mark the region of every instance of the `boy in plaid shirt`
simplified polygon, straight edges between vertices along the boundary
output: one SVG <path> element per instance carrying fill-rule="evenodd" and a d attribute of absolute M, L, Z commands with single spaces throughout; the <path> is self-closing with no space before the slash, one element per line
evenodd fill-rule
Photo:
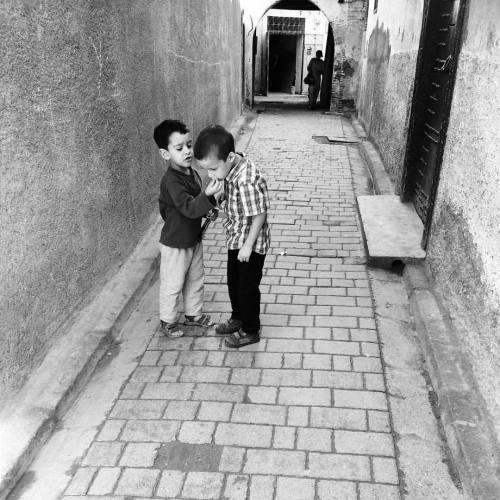
<path fill-rule="evenodd" d="M 238 348 L 258 342 L 260 338 L 260 292 L 259 287 L 263 272 L 264 260 L 270 244 L 270 233 L 267 221 L 267 213 L 269 209 L 269 201 L 266 181 L 252 161 L 235 152 L 233 136 L 222 126 L 215 125 L 206 128 L 199 133 L 194 148 L 194 154 L 200 166 L 208 171 L 209 176 L 217 180 L 224 180 L 224 200 L 222 205 L 227 216 L 223 224 L 226 230 L 228 252 L 227 271 L 227 285 L 232 308 L 231 317 L 224 323 L 217 325 L 216 333 L 230 336 L 224 341 L 227 347 Z"/>

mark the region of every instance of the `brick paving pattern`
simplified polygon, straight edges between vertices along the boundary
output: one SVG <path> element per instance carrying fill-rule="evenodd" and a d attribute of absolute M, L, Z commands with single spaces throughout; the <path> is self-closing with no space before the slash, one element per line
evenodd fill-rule
<path fill-rule="evenodd" d="M 213 335 L 166 339 L 156 333 L 114 405 L 65 492 L 64 499 L 91 498 L 123 500 L 156 498 L 262 500 L 399 499 L 398 474 L 370 287 L 356 207 L 352 176 L 361 163 L 355 146 L 320 144 L 311 139 L 313 135 L 341 136 L 353 134 L 348 121 L 335 116 L 316 113 L 269 109 L 259 116 L 247 152 L 266 173 L 272 201 L 272 252 L 267 256 L 262 287 L 262 342 L 236 351 L 225 348 L 223 338 Z M 230 311 L 225 282 L 226 253 L 220 220 L 210 230 L 205 241 L 206 288 L 206 310 L 217 319 L 225 318 Z"/>

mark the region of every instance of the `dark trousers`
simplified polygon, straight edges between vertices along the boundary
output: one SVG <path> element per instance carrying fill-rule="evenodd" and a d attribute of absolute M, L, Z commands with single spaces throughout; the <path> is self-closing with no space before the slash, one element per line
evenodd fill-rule
<path fill-rule="evenodd" d="M 259 287 L 263 272 L 263 268 L 265 255 L 252 252 L 248 262 L 239 262 L 237 258 L 239 250 L 228 250 L 227 275 L 227 280 L 228 290 L 232 308 L 232 318 L 241 320 L 243 324 L 242 328 L 246 333 L 251 334 L 259 333 L 260 329 L 260 300 L 261 296 Z"/>
<path fill-rule="evenodd" d="M 313 84 L 315 85 L 309 85 L 308 92 L 309 106 L 313 109 L 316 105 L 317 100 L 320 90 L 320 85 Z"/>

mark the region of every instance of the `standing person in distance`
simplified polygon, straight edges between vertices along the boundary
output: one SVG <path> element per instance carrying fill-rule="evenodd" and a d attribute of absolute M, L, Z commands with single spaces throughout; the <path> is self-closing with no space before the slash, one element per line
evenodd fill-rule
<path fill-rule="evenodd" d="M 311 59 L 307 67 L 307 71 L 311 74 L 314 81 L 312 84 L 309 84 L 308 91 L 309 105 L 309 109 L 315 109 L 318 96 L 320 91 L 321 85 L 321 79 L 323 74 L 325 70 L 324 61 L 322 60 L 323 54 L 321 50 L 316 50 L 316 57 Z"/>

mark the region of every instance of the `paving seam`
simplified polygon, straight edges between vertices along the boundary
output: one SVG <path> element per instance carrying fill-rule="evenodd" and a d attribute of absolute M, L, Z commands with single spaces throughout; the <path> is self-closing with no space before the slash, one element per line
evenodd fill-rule
<path fill-rule="evenodd" d="M 380 326 L 377 313 L 377 308 L 372 283 L 372 278 L 370 274 L 368 265 L 365 264 L 366 273 L 368 277 L 370 292 L 370 296 L 375 319 L 378 344 L 380 351 L 380 357 L 383 369 L 383 375 L 385 390 L 384 392 L 387 404 L 391 433 L 395 450 L 395 457 L 399 479 L 398 484 L 399 495 L 401 499 L 405 499 L 404 488 L 404 479 L 402 475 L 402 466 L 400 460 L 400 454 L 398 446 L 398 442 L 395 430 L 392 405 L 389 396 L 387 373 L 387 364 L 385 360 L 384 351 L 380 335 Z M 362 145 L 363 140 L 360 136 L 360 143 L 357 148 L 362 162 L 370 176 L 376 194 L 380 194 L 379 184 L 374 177 L 373 170 L 368 164 L 365 152 Z M 357 196 L 361 195 L 372 194 L 367 192 L 356 192 L 360 189 L 355 185 L 353 180 L 352 187 L 355 197 L 355 203 L 357 210 L 357 218 L 358 228 L 361 234 L 363 241 L 363 251 L 365 255 L 365 259 L 367 259 L 366 237 L 365 237 L 362 224 L 360 220 L 359 208 L 357 202 Z M 355 126 L 351 125 L 355 135 L 358 131 Z M 350 163 L 352 170 L 352 161 Z M 354 176 L 351 176 L 352 181 Z"/>

